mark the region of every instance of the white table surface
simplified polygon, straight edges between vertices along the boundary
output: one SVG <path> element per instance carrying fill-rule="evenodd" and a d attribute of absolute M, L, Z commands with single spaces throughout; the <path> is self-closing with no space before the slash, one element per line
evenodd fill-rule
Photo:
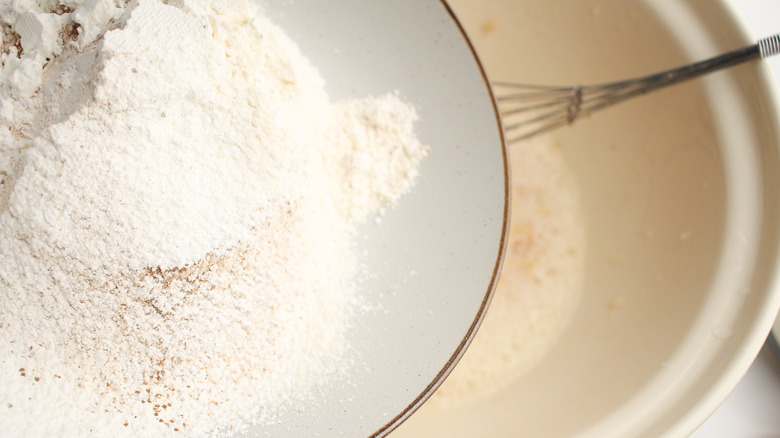
<path fill-rule="evenodd" d="M 693 434 L 690 438 L 780 438 L 780 361 L 767 343 L 743 379 L 716 412 Z M 758 38 L 780 33 L 780 0 L 731 0 L 736 10 L 741 13 L 746 23 Z M 780 83 L 780 54 L 763 61 L 768 63 L 779 85 Z"/>
<path fill-rule="evenodd" d="M 740 383 L 720 407 L 691 437 L 697 438 L 780 438 L 780 362 L 766 344 L 758 357 Z"/>

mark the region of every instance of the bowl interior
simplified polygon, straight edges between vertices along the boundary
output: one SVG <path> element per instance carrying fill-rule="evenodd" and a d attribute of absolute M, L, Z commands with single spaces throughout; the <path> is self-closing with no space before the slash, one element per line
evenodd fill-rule
<path fill-rule="evenodd" d="M 416 1 L 349 0 L 336 2 L 311 0 L 262 1 L 265 10 L 298 44 L 303 52 L 321 72 L 332 100 L 384 94 L 395 91 L 416 107 L 420 118 L 414 129 L 422 142 L 430 147 L 415 187 L 377 222 L 366 224 L 358 234 L 358 248 L 364 273 L 357 281 L 362 302 L 349 337 L 352 349 L 344 378 L 324 388 L 304 409 L 285 412 L 278 425 L 247 431 L 248 436 L 307 436 L 322 435 L 368 436 L 399 421 L 421 399 L 429 387 L 435 386 L 467 342 L 491 291 L 502 253 L 508 196 L 505 153 L 488 85 L 462 32 L 443 4 L 434 0 L 422 6 Z"/>
<path fill-rule="evenodd" d="M 751 63 L 625 102 L 552 134 L 579 184 L 585 212 L 587 247 L 584 288 L 580 307 L 560 340 L 535 368 L 491 398 L 438 415 L 421 411 L 399 429 L 397 436 L 439 436 L 571 437 L 687 436 L 718 406 L 744 373 L 766 337 L 778 305 L 776 278 L 778 238 L 778 126 L 773 87 L 761 63 Z M 719 54 L 751 43 L 726 5 L 709 1 L 670 2 L 585 0 L 581 2 L 516 0 L 454 0 L 450 3 L 472 39 L 491 79 L 551 85 L 568 85 L 598 83 L 644 75 Z M 522 142 L 510 153 L 522 153 Z"/>

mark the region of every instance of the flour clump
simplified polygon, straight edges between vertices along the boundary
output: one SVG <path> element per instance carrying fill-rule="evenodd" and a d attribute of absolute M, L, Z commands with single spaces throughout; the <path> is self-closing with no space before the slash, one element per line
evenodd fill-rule
<path fill-rule="evenodd" d="M 241 429 L 254 422 L 267 422 L 339 372 L 347 349 L 344 336 L 356 300 L 353 282 L 357 261 L 351 242 L 358 223 L 394 204 L 413 184 L 426 149 L 412 132 L 417 113 L 395 93 L 332 103 L 324 90 L 324 81 L 292 40 L 249 1 L 162 0 L 19 1 L 0 6 L 2 37 L 2 88 L 0 92 L 0 393 L 0 430 L 5 434 L 80 436 L 95 432 L 113 436 L 218 435 Z"/>

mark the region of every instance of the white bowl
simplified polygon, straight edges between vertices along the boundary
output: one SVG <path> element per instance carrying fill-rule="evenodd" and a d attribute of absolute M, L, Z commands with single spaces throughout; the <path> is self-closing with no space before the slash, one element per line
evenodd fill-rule
<path fill-rule="evenodd" d="M 327 91 L 333 99 L 379 95 L 394 91 L 417 108 L 420 119 L 414 128 L 422 143 L 430 147 L 429 155 L 422 162 L 420 176 L 412 190 L 377 223 L 366 224 L 359 232 L 358 254 L 364 255 L 365 276 L 358 279 L 359 296 L 365 301 L 348 336 L 352 350 L 345 368 L 347 377 L 325 387 L 302 409 L 285 411 L 277 424 L 247 430 L 247 436 L 364 436 L 385 432 L 400 423 L 447 374 L 471 338 L 489 300 L 503 255 L 508 205 L 506 158 L 500 127 L 486 79 L 462 31 L 442 2 L 359 0 L 324 2 L 318 0 L 262 1 L 265 12 L 291 36 L 324 77 Z"/>
<path fill-rule="evenodd" d="M 568 327 L 545 357 L 530 371 L 489 398 L 448 411 L 426 412 L 425 407 L 400 428 L 396 436 L 499 437 L 686 437 L 714 411 L 747 370 L 765 340 L 780 305 L 777 273 L 780 242 L 780 137 L 775 87 L 765 67 L 758 61 L 631 100 L 553 133 L 579 185 L 586 224 L 587 251 L 581 304 Z M 494 0 L 451 0 L 451 4 L 474 43 L 491 79 L 555 85 L 596 83 L 644 75 L 754 43 L 725 2 L 578 1 Z M 493 20 L 494 31 L 486 33 L 482 24 Z"/>

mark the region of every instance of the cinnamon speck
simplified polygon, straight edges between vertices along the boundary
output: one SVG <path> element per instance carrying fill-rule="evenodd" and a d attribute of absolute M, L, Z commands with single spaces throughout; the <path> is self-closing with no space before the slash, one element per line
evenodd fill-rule
<path fill-rule="evenodd" d="M 494 31 L 498 28 L 500 23 L 497 19 L 489 19 L 483 23 L 482 28 L 483 32 L 488 33 L 490 33 Z"/>

